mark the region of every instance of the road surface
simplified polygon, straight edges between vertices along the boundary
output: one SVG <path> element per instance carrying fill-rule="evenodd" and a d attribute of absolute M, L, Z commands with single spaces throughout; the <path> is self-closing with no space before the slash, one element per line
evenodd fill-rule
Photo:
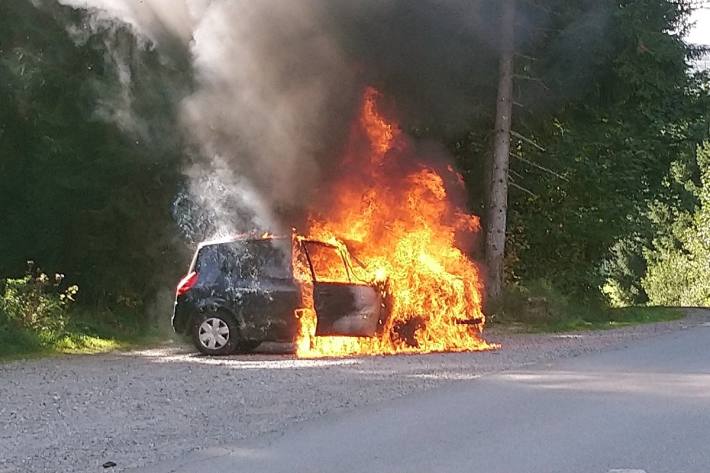
<path fill-rule="evenodd" d="M 335 413 L 289 427 L 284 431 L 198 452 L 138 471 L 162 473 L 271 472 L 310 473 L 325 472 L 412 473 L 416 472 L 559 473 L 703 473 L 710 472 L 710 324 L 704 323 L 683 330 L 636 342 L 627 347 L 472 379 L 343 413 Z"/>

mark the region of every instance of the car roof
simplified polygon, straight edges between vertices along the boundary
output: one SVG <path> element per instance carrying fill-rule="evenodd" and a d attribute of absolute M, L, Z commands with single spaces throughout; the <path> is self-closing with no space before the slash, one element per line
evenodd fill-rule
<path fill-rule="evenodd" d="M 228 237 L 220 238 L 210 240 L 206 240 L 198 244 L 198 249 L 208 246 L 226 244 L 240 242 L 244 242 L 277 241 L 285 240 L 289 238 L 285 236 L 268 236 L 260 237 L 256 238 L 248 236 L 232 236 Z"/>

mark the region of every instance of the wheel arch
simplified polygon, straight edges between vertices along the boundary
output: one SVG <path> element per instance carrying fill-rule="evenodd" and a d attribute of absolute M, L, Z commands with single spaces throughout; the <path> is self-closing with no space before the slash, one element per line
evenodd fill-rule
<path fill-rule="evenodd" d="M 245 325 L 245 322 L 242 314 L 230 307 L 226 300 L 219 298 L 202 299 L 196 306 L 197 311 L 192 315 L 191 320 L 188 326 L 192 325 L 197 317 L 207 313 L 223 313 L 229 316 L 236 324 L 240 331 L 244 329 Z"/>

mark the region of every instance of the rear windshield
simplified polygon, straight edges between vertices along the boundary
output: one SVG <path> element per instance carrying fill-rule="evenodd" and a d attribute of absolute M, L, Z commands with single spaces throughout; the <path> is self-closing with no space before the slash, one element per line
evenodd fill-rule
<path fill-rule="evenodd" d="M 208 245 L 201 248 L 195 262 L 194 270 L 207 277 L 214 276 L 220 273 L 234 279 L 246 281 L 264 279 L 287 279 L 292 277 L 290 268 L 291 250 L 290 240 L 282 239 L 274 239 L 270 240 L 250 240 Z"/>

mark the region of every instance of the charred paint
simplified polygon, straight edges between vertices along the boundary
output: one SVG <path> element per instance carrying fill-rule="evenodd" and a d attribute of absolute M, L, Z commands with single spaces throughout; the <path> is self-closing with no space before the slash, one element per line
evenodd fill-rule
<path fill-rule="evenodd" d="M 191 328 L 190 319 L 207 311 L 222 311 L 232 315 L 240 330 L 240 338 L 247 341 L 295 341 L 300 324 L 296 316 L 296 310 L 314 308 L 318 319 L 317 334 L 362 337 L 375 337 L 384 322 L 384 308 L 381 291 L 376 285 L 351 281 L 352 273 L 348 256 L 343 249 L 323 242 L 307 241 L 311 248 L 325 250 L 319 263 L 322 267 L 315 266 L 315 250 L 309 255 L 305 244 L 294 235 L 291 239 L 281 238 L 246 239 L 200 245 L 190 270 L 198 273 L 197 284 L 186 293 L 176 298 L 173 326 L 177 332 L 185 333 Z M 319 281 L 319 271 L 329 271 L 331 276 L 345 279 L 345 281 Z M 306 264 L 305 279 L 294 267 L 299 264 Z"/>
<path fill-rule="evenodd" d="M 342 335 L 362 337 L 371 337 L 377 335 L 382 305 L 378 292 L 372 287 L 364 285 L 358 285 L 339 283 L 316 283 L 314 291 L 314 302 L 317 319 L 316 336 L 335 336 Z"/>

